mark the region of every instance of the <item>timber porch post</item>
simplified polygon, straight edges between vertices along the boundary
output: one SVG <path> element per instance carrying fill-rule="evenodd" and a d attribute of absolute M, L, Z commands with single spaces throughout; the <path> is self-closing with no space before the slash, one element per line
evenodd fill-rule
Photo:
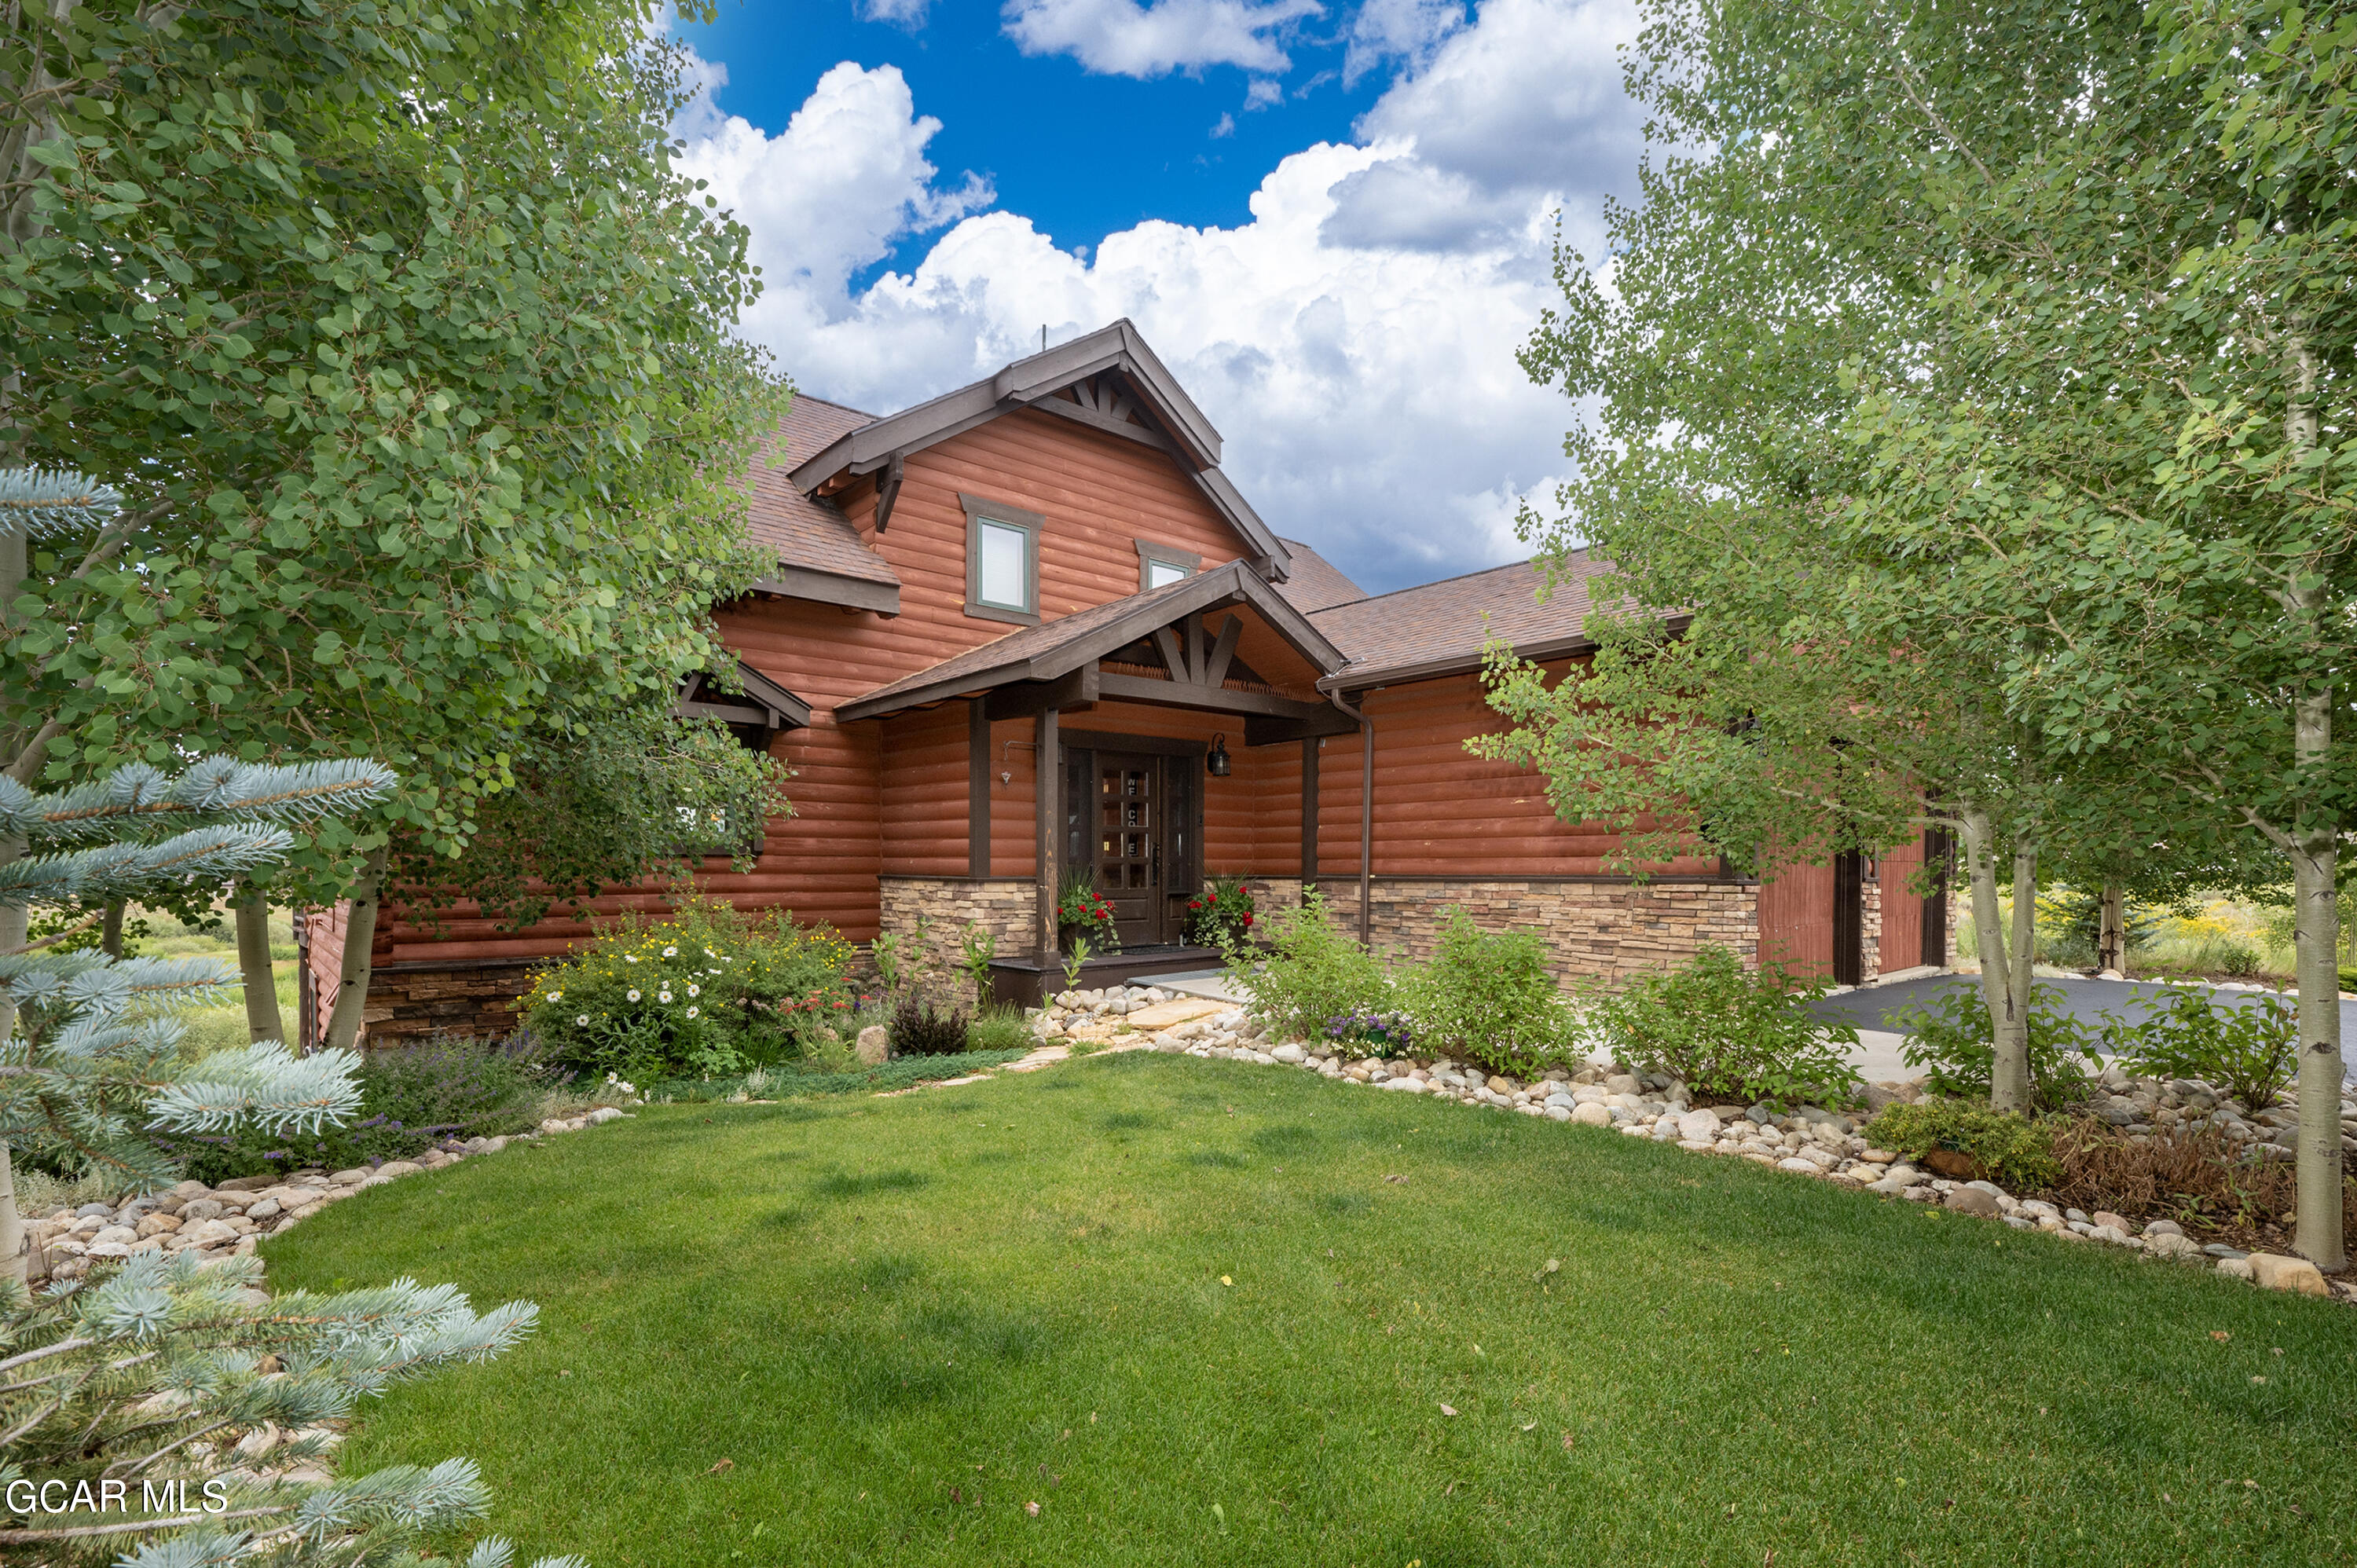
<path fill-rule="evenodd" d="M 1040 967 L 1042 987 L 1049 985 L 1048 970 L 1060 962 L 1056 915 L 1062 849 L 1060 796 L 1062 768 L 1059 746 L 1057 709 L 1043 708 L 1036 717 L 1036 772 L 1037 961 Z"/>

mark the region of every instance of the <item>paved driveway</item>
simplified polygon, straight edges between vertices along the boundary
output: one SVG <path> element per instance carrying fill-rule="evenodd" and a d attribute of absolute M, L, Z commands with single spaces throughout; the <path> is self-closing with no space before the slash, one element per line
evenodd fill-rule
<path fill-rule="evenodd" d="M 1809 1004 L 1811 1010 L 1826 1018 L 1846 1020 L 1863 1031 L 1893 1032 L 1891 1016 L 1913 1005 L 1932 1004 L 1943 993 L 1978 986 L 1978 976 L 1959 974 L 1924 977 L 1848 992 Z M 2038 983 L 2061 993 L 2063 1010 L 2083 1022 L 2095 1025 L 2104 1012 L 2131 1021 L 2144 1016 L 2153 999 L 2174 988 L 2148 982 L 2095 980 L 2073 978 L 2041 978 Z M 2357 1002 L 2340 1003 L 2344 1060 L 2351 1071 L 2357 1072 Z M 2252 991 L 2208 986 L 2215 1003 L 2231 1006 L 2252 996 Z"/>

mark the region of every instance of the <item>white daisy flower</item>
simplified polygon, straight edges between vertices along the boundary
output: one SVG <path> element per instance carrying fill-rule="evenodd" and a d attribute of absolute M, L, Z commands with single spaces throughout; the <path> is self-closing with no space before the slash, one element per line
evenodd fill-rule
<path fill-rule="evenodd" d="M 576 1016 L 576 1026 L 586 1027 L 589 1022 L 589 1017 L 587 1014 Z"/>
<path fill-rule="evenodd" d="M 624 954 L 625 961 L 634 964 L 640 961 L 639 956 L 633 954 Z"/>
<path fill-rule="evenodd" d="M 627 999 L 633 1002 L 640 1000 L 641 993 L 638 989 L 633 988 L 627 991 Z"/>
<path fill-rule="evenodd" d="M 700 994 L 700 988 L 697 984 L 690 983 L 686 989 L 688 996 L 694 997 Z"/>
<path fill-rule="evenodd" d="M 718 955 L 710 948 L 707 946 L 703 949 L 704 953 L 709 957 L 717 957 Z"/>
<path fill-rule="evenodd" d="M 548 993 L 546 1000 L 552 1003 L 561 1001 L 564 993 L 560 990 Z"/>
<path fill-rule="evenodd" d="M 691 1005 L 686 1010 L 686 1017 L 693 1018 L 698 1015 L 699 1010 L 696 1006 Z"/>
<path fill-rule="evenodd" d="M 662 951 L 662 956 L 666 958 L 677 956 L 678 949 L 674 946 L 666 946 Z"/>
<path fill-rule="evenodd" d="M 657 1000 L 667 1004 L 673 999 L 672 993 L 667 988 L 659 992 Z"/>

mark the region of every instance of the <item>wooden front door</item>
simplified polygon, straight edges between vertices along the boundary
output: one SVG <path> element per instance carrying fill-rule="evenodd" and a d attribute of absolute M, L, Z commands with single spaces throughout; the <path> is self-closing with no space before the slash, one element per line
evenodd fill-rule
<path fill-rule="evenodd" d="M 1169 815 L 1165 788 L 1164 757 L 1100 751 L 1094 757 L 1096 829 L 1095 867 L 1098 889 L 1114 908 L 1118 935 L 1125 949 L 1165 942 L 1163 884 Z"/>

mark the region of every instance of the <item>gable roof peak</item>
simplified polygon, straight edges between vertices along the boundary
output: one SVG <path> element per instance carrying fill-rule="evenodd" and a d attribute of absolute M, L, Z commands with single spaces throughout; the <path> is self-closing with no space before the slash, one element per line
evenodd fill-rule
<path fill-rule="evenodd" d="M 914 453 L 1017 409 L 1034 408 L 1150 446 L 1166 453 L 1258 553 L 1263 570 L 1282 580 L 1288 569 L 1289 553 L 1221 471 L 1222 440 L 1218 432 L 1127 317 L 1008 363 L 995 374 L 899 412 L 848 429 L 792 468 L 790 481 L 806 496 L 833 482 L 877 473 Z M 1108 372 L 1116 372 L 1154 423 L 1141 425 L 1099 408 L 1094 401 L 1060 398 L 1055 394 Z"/>

